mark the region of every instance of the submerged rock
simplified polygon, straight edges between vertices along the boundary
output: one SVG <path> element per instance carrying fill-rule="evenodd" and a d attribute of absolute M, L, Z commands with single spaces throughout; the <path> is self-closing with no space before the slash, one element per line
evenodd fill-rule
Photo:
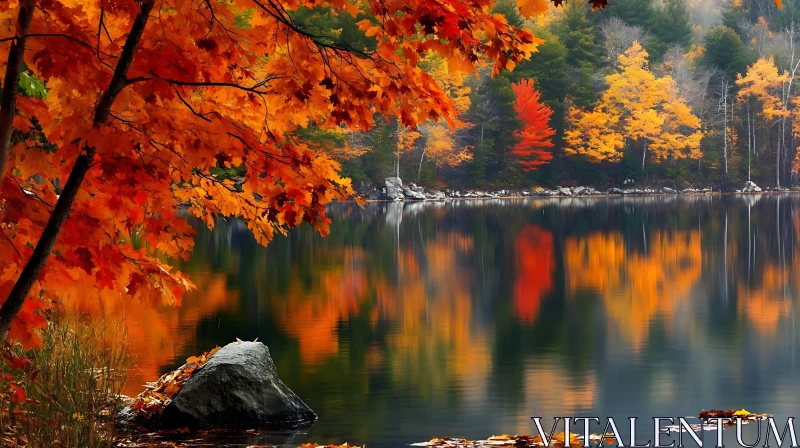
<path fill-rule="evenodd" d="M 255 427 L 294 428 L 308 426 L 317 419 L 316 414 L 290 389 L 279 379 L 267 347 L 259 342 L 235 342 L 227 345 L 218 351 L 184 383 L 181 389 L 164 408 L 162 412 L 143 420 L 129 407 L 123 408 L 118 417 L 120 423 L 137 424 L 150 428 L 166 429 L 187 427 L 193 429 L 208 428 Z"/>

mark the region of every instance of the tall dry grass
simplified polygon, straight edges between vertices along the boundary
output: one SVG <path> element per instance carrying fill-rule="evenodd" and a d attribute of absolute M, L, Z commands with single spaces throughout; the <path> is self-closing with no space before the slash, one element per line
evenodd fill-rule
<path fill-rule="evenodd" d="M 107 335 L 121 333 L 112 331 L 102 322 L 88 322 L 66 319 L 58 319 L 42 331 L 43 346 L 40 350 L 23 351 L 20 346 L 12 346 L 9 353 L 13 356 L 24 356 L 30 360 L 24 370 L 11 370 L 11 365 L 0 361 L 0 387 L 7 387 L 3 380 L 10 374 L 24 387 L 27 400 L 22 403 L 13 403 L 10 394 L 0 390 L 0 429 L 2 433 L 2 446 L 53 447 L 111 447 L 115 436 L 113 417 L 121 403 L 121 392 L 129 367 L 124 340 L 111 340 Z"/>

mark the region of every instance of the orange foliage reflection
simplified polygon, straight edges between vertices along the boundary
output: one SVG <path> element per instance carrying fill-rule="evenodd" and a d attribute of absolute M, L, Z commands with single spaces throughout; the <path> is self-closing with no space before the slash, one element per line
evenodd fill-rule
<path fill-rule="evenodd" d="M 62 301 L 65 312 L 69 315 L 90 317 L 94 319 L 103 318 L 107 323 L 110 340 L 117 341 L 125 339 L 129 346 L 129 353 L 135 366 L 128 379 L 124 392 L 130 395 L 138 394 L 145 382 L 153 381 L 159 377 L 164 366 L 173 362 L 177 358 L 179 362 L 185 348 L 194 342 L 196 324 L 205 316 L 234 308 L 238 301 L 238 292 L 227 287 L 225 274 L 206 273 L 199 275 L 193 275 L 193 280 L 197 289 L 186 294 L 180 307 L 153 306 L 118 295 L 112 297 L 110 292 L 105 289 L 103 296 L 67 296 Z"/>
<path fill-rule="evenodd" d="M 786 299 L 783 290 L 787 280 L 786 272 L 778 266 L 771 264 L 765 267 L 763 271 L 763 278 L 760 287 L 752 290 L 745 285 L 740 284 L 737 305 L 737 313 L 746 318 L 759 335 L 766 336 L 773 335 L 777 330 L 780 319 L 791 312 L 791 302 Z"/>
<path fill-rule="evenodd" d="M 564 253 L 568 295 L 573 296 L 581 290 L 591 290 L 601 295 L 608 320 L 636 349 L 640 348 L 647 338 L 651 322 L 657 317 L 671 318 L 677 302 L 686 300 L 692 288 L 700 278 L 702 258 L 699 231 L 679 231 L 673 232 L 655 231 L 649 237 L 645 252 L 630 249 L 620 233 L 595 233 L 583 238 L 572 238 L 566 241 Z"/>
<path fill-rule="evenodd" d="M 424 242 L 424 251 L 413 251 L 401 248 L 398 254 L 399 263 L 396 283 L 377 282 L 376 289 L 381 317 L 397 323 L 397 328 L 389 338 L 392 374 L 399 381 L 413 384 L 424 393 L 446 390 L 444 385 L 451 381 L 474 384 L 482 387 L 466 387 L 465 390 L 481 391 L 490 371 L 491 351 L 489 340 L 483 328 L 475 323 L 470 281 L 470 272 L 462 260 L 473 254 L 474 246 L 472 238 L 458 233 L 452 233 Z M 466 399 L 480 400 L 485 397 L 475 396 Z M 416 372 L 413 378 L 408 378 L 408 372 Z"/>
<path fill-rule="evenodd" d="M 357 311 L 359 305 L 368 295 L 368 286 L 365 255 L 361 249 L 352 247 L 338 249 L 342 259 L 330 265 L 324 266 L 315 274 L 311 285 L 307 285 L 296 270 L 293 270 L 289 282 L 289 291 L 284 298 L 272 301 L 272 309 L 280 328 L 298 342 L 300 357 L 304 365 L 317 365 L 327 358 L 338 354 L 339 346 L 337 327 L 341 321 L 346 319 Z"/>

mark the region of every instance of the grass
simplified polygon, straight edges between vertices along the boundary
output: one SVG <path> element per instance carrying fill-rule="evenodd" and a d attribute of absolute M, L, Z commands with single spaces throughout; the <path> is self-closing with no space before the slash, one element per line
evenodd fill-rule
<path fill-rule="evenodd" d="M 127 372 L 128 362 L 124 342 L 106 337 L 112 333 L 100 322 L 87 323 L 73 320 L 52 321 L 42 332 L 43 345 L 41 349 L 24 352 L 20 346 L 9 347 L 6 355 L 29 358 L 24 369 L 11 370 L 11 365 L 0 360 L 0 441 L 2 447 L 111 447 L 115 436 L 113 416 L 121 404 L 121 392 Z M 6 375 L 13 375 L 15 381 L 24 387 L 27 399 L 22 403 L 13 403 L 10 394 L 3 395 L 8 385 Z"/>

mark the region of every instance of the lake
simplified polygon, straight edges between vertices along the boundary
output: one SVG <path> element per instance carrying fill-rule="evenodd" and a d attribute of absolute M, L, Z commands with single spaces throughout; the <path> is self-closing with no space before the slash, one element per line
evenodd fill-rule
<path fill-rule="evenodd" d="M 198 285 L 179 308 L 130 307 L 127 312 L 132 350 L 140 363 L 128 386 L 130 394 L 141 390 L 140 385 L 181 364 L 187 357 L 235 340 L 260 340 L 269 346 L 282 380 L 315 410 L 320 418 L 312 428 L 288 441 L 363 444 L 372 447 L 402 446 L 441 435 L 481 438 L 504 433 L 535 433 L 530 417 L 581 416 L 616 417 L 627 439 L 627 416 L 643 417 L 642 438 L 652 438 L 651 416 L 689 416 L 710 408 L 738 408 L 774 414 L 781 424 L 800 410 L 795 394 L 800 386 L 798 307 L 800 260 L 800 195 L 740 195 L 491 200 L 413 203 L 335 204 L 329 210 L 334 223 L 325 239 L 302 227 L 264 248 L 256 244 L 242 222 L 220 220 L 214 231 L 200 230 L 193 258 L 179 267 Z M 247 444 L 273 440 L 249 436 Z"/>

